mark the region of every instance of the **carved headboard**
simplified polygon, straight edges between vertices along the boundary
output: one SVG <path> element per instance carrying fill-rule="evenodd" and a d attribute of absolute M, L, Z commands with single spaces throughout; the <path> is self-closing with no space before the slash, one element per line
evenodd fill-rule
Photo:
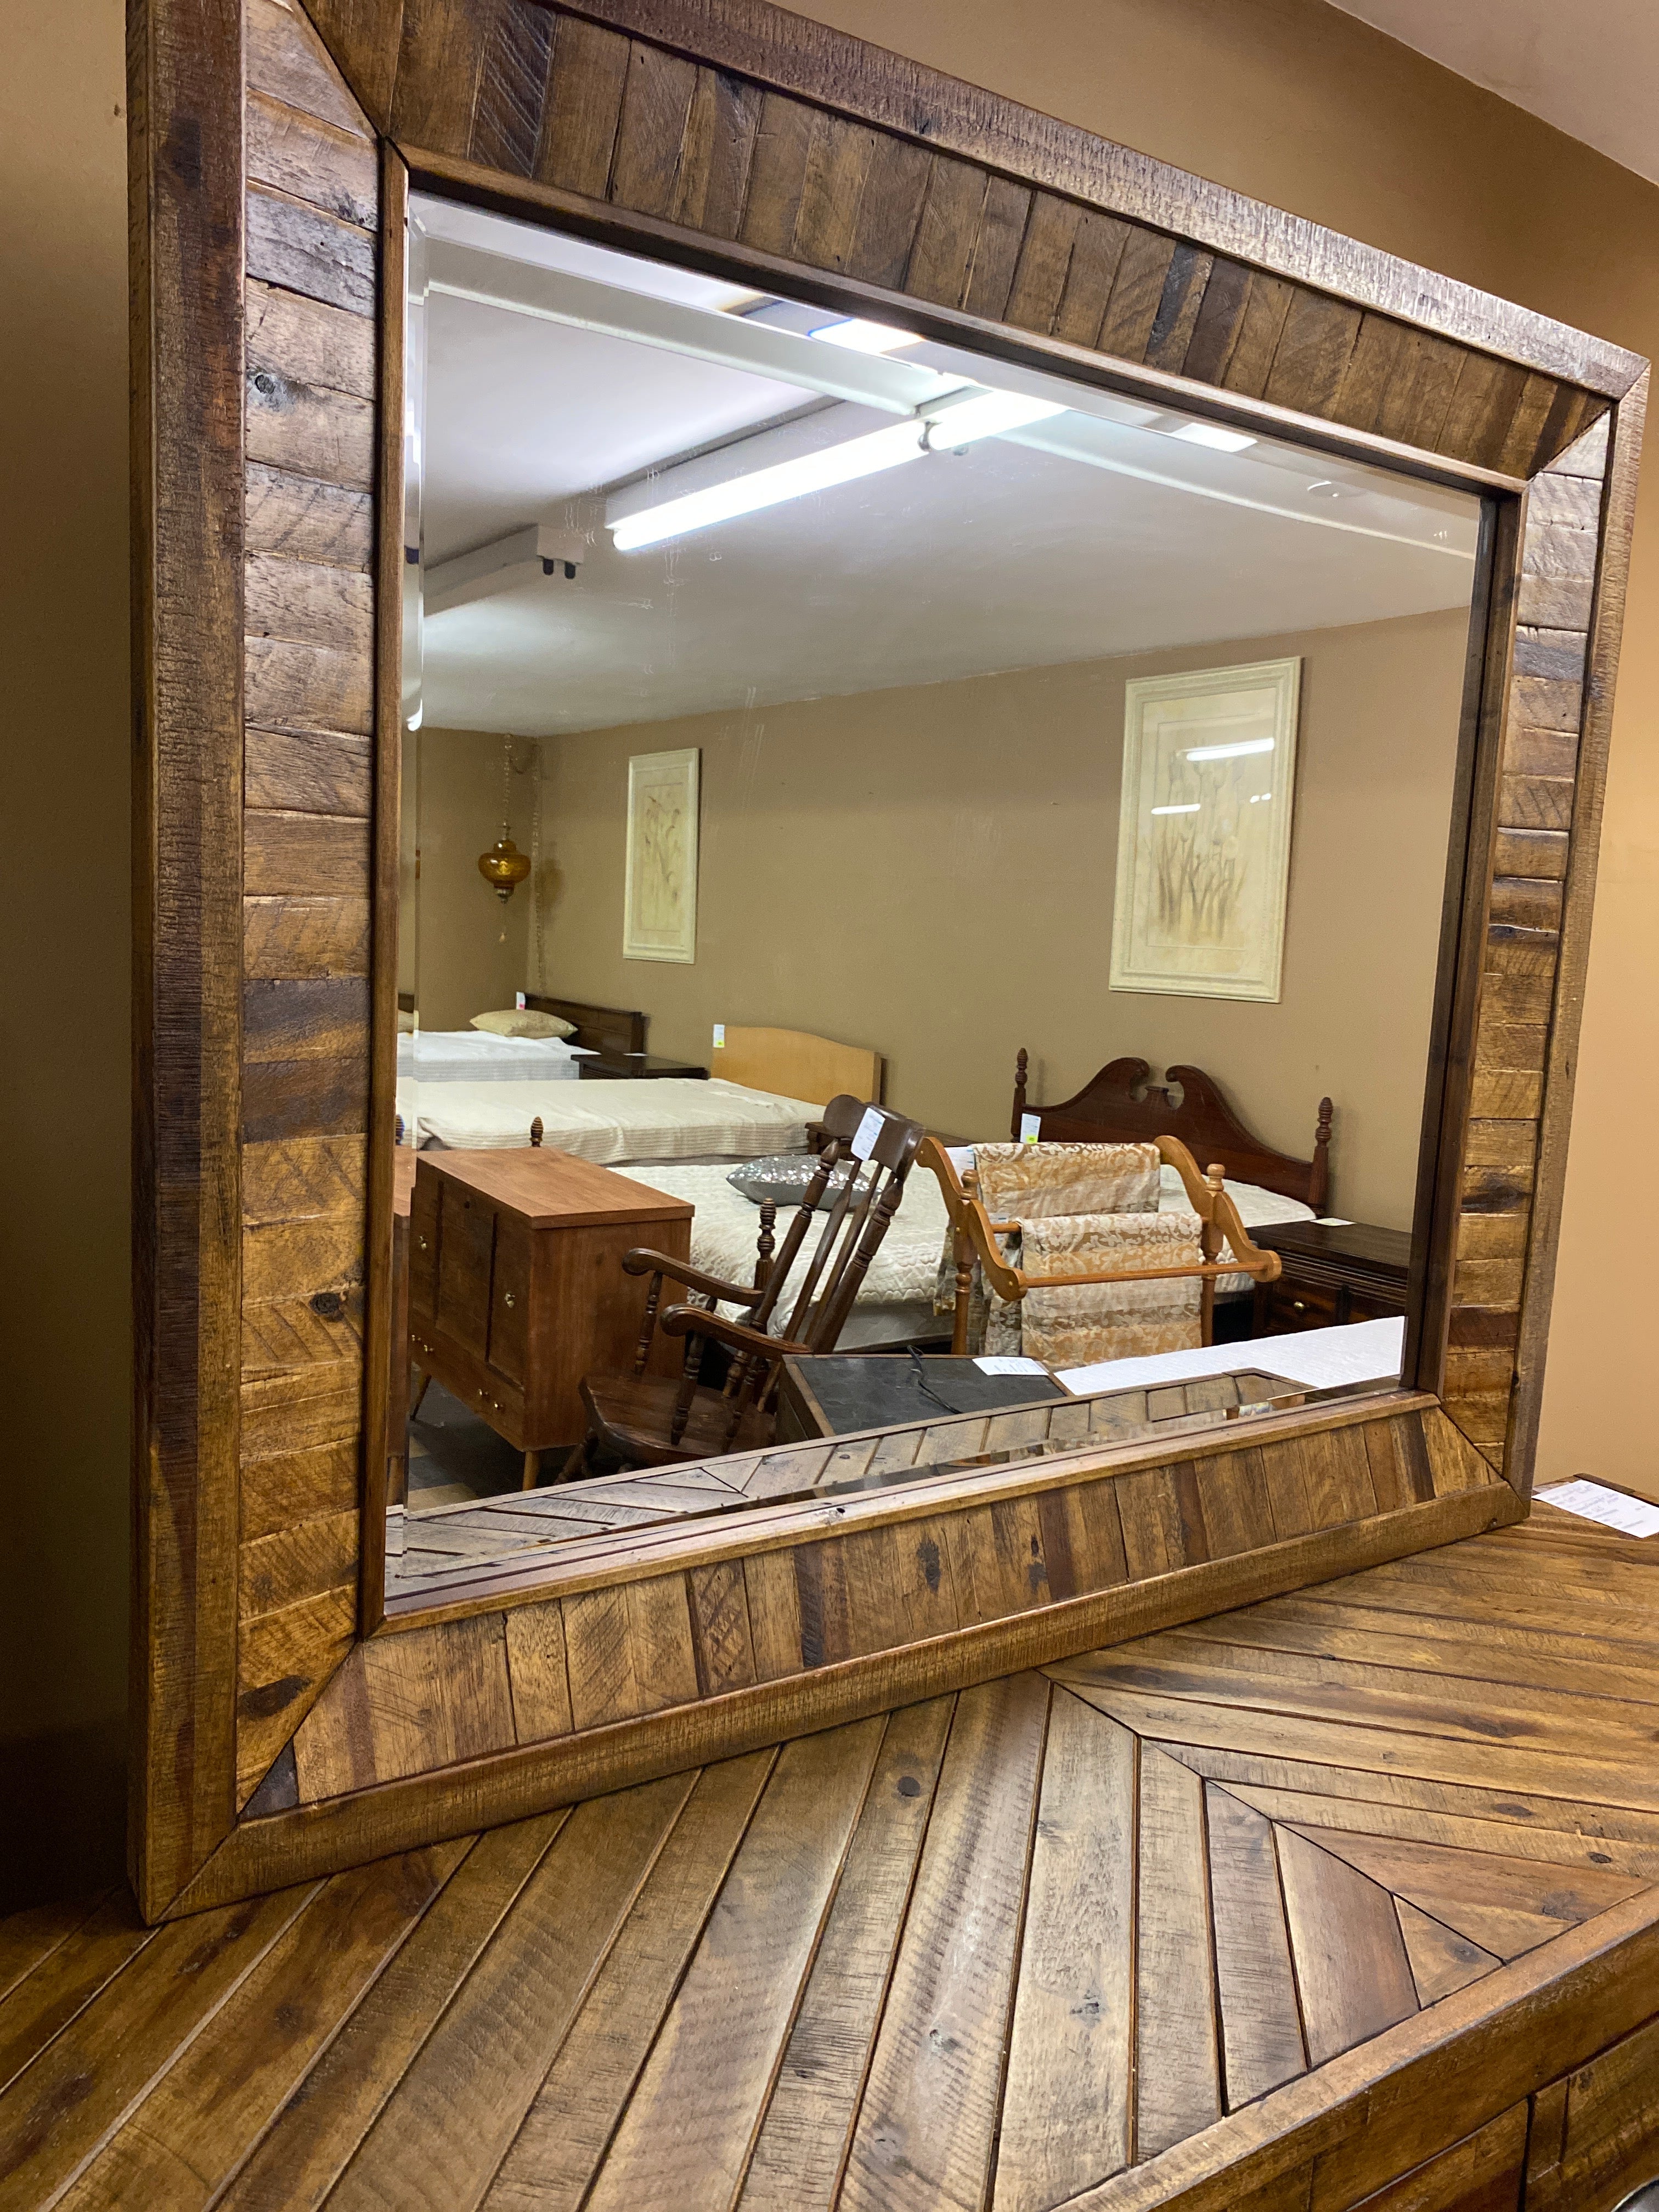
<path fill-rule="evenodd" d="M 526 992 L 526 1007 L 574 1024 L 575 1034 L 566 1042 L 574 1046 L 596 1050 L 612 1059 L 644 1053 L 647 1017 L 643 1012 L 623 1010 Z"/>
<path fill-rule="evenodd" d="M 1028 1054 L 1024 1048 L 1018 1054 L 1010 1133 L 1018 1141 L 1024 1115 L 1040 1116 L 1040 1135 L 1046 1140 L 1064 1142 L 1144 1142 L 1164 1133 L 1185 1143 L 1201 1167 L 1218 1162 L 1231 1180 L 1250 1182 L 1309 1205 L 1316 1215 L 1328 1212 L 1330 1200 L 1330 1146 L 1333 1103 L 1328 1096 L 1319 1103 L 1312 1157 L 1305 1161 L 1274 1151 L 1246 1128 L 1230 1106 L 1219 1085 L 1204 1071 L 1188 1065 L 1168 1067 L 1163 1085 L 1152 1085 L 1150 1064 L 1135 1057 L 1120 1058 L 1103 1067 L 1073 1098 L 1038 1108 L 1027 1102 Z M 1167 1085 L 1178 1086 L 1178 1100 Z"/>

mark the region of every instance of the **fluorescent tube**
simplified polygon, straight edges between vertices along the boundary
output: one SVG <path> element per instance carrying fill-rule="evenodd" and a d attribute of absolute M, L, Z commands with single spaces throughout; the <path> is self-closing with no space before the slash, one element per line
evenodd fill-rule
<path fill-rule="evenodd" d="M 1225 453 L 1237 453 L 1250 447 L 1257 441 L 1254 437 L 1201 422 L 1188 422 L 1170 434 L 1179 441 Z"/>
<path fill-rule="evenodd" d="M 1201 802 L 1193 802 L 1182 804 L 1153 806 L 1149 810 L 1152 814 L 1157 816 L 1176 815 L 1200 811 Z"/>
<path fill-rule="evenodd" d="M 1062 404 L 1011 392 L 984 391 L 953 404 L 939 407 L 929 413 L 927 428 L 928 445 L 934 451 L 952 451 L 988 436 L 1017 430 L 1068 411 Z"/>
<path fill-rule="evenodd" d="M 1184 756 L 1187 760 L 1195 762 L 1216 761 L 1270 752 L 1274 749 L 1275 740 L 1269 738 L 1187 750 Z"/>
<path fill-rule="evenodd" d="M 634 514 L 611 526 L 617 550 L 630 551 L 921 458 L 925 452 L 920 425 L 909 421 L 720 483 Z"/>
<path fill-rule="evenodd" d="M 921 335 L 857 318 L 848 318 L 816 327 L 807 334 L 813 338 L 863 354 L 882 355 L 921 343 Z"/>

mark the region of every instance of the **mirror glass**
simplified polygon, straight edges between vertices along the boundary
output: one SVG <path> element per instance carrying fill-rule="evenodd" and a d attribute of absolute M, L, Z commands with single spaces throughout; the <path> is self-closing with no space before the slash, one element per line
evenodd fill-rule
<path fill-rule="evenodd" d="M 951 1474 L 1031 1453 L 1144 1440 L 1396 1382 L 1406 1322 L 1425 1095 L 1482 513 L 1475 498 L 877 324 L 424 197 L 411 225 L 395 1308 L 388 1561 L 393 1611 L 649 1522 Z"/>

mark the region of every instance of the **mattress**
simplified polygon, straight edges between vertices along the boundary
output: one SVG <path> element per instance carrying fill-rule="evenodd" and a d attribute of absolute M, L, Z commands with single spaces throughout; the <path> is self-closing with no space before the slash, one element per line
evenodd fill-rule
<path fill-rule="evenodd" d="M 933 1301 L 949 1221 L 934 1176 L 920 1170 L 910 1176 L 897 1213 L 868 1272 L 842 1342 L 843 1346 L 941 1334 L 950 1321 L 934 1313 Z M 731 1283 L 753 1282 L 761 1210 L 731 1187 L 724 1166 L 668 1165 L 633 1178 L 694 1205 L 690 1255 L 692 1264 Z M 1231 1182 L 1226 1186 L 1246 1226 L 1313 1217 L 1308 1206 L 1256 1186 Z M 1165 1167 L 1160 1194 L 1160 1211 L 1185 1211 L 1188 1202 L 1177 1171 Z M 788 1289 L 799 1283 L 816 1245 L 811 1234 L 779 1304 L 781 1322 L 792 1308 Z M 1218 1279 L 1218 1290 L 1250 1287 L 1249 1278 L 1242 1274 Z M 776 1229 L 780 1243 L 793 1213 L 781 1209 Z M 740 1309 L 726 1309 L 730 1318 L 741 1318 Z"/>
<path fill-rule="evenodd" d="M 732 1162 L 807 1148 L 807 1127 L 821 1115 L 823 1106 L 716 1079 L 663 1079 L 580 1082 L 522 1081 L 488 1083 L 455 1081 L 432 1087 L 401 1086 L 398 1109 L 417 1142 L 469 1151 L 526 1146 L 532 1121 L 541 1118 L 545 1144 L 604 1165 L 713 1157 Z"/>
<path fill-rule="evenodd" d="M 580 1060 L 595 1055 L 589 1048 L 573 1047 L 562 1040 L 507 1037 L 471 1030 L 455 1031 L 422 1031 L 398 1037 L 398 1073 L 400 1082 L 433 1083 L 579 1080 Z"/>

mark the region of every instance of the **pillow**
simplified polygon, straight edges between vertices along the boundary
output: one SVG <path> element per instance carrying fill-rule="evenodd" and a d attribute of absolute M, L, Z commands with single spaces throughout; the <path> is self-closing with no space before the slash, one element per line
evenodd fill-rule
<path fill-rule="evenodd" d="M 816 1155 L 803 1154 L 772 1156 L 740 1164 L 726 1176 L 728 1183 L 757 1206 L 769 1200 L 781 1209 L 799 1207 L 820 1164 Z M 822 1203 L 828 1206 L 838 1195 L 858 1164 L 850 1160 L 841 1163 L 831 1173 Z"/>
<path fill-rule="evenodd" d="M 416 1016 L 413 1012 L 399 1008 L 397 1017 L 397 1027 L 398 1035 L 412 1035 L 416 1033 L 417 1026 Z"/>
<path fill-rule="evenodd" d="M 567 1040 L 577 1033 L 577 1024 L 542 1012 L 526 1009 L 509 1009 L 482 1013 L 471 1018 L 471 1025 L 473 1029 L 499 1036 L 525 1039 Z"/>

